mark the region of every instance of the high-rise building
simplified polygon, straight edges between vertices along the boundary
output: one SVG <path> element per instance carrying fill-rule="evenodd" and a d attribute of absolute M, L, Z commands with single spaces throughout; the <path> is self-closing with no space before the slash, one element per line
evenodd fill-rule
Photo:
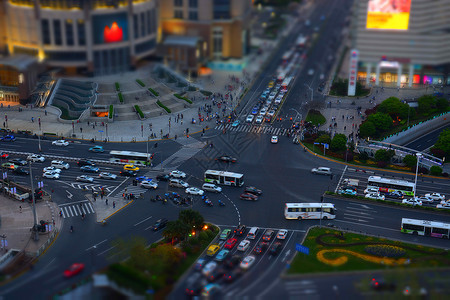
<path fill-rule="evenodd" d="M 167 63 L 173 62 L 183 71 L 194 71 L 207 61 L 234 58 L 241 58 L 249 51 L 251 0 L 165 0 L 160 3 L 161 7 L 160 12 L 162 35 L 163 33 L 162 52 Z"/>
<path fill-rule="evenodd" d="M 134 66 L 138 60 L 155 53 L 157 41 L 158 23 L 158 0 L 0 0 L 0 52 L 2 47 L 2 41 L 6 40 L 7 54 L 26 54 L 37 57 L 49 67 L 63 67 L 67 73 L 77 74 L 81 72 L 98 75 L 122 72 L 128 70 Z"/>
<path fill-rule="evenodd" d="M 358 79 L 365 80 L 367 84 L 371 82 L 377 85 L 390 84 L 398 86 L 411 86 L 419 84 L 450 84 L 450 79 L 448 75 L 450 64 L 450 0 L 354 0 L 353 48 L 359 50 Z"/>

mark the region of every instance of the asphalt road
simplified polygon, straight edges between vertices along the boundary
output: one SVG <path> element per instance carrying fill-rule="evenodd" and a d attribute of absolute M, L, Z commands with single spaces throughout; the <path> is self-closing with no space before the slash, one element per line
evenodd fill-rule
<path fill-rule="evenodd" d="M 403 146 L 419 151 L 423 151 L 431 147 L 436 143 L 441 132 L 445 130 L 450 128 L 450 124 L 446 126 L 442 127 L 431 132 L 409 143 Z"/>

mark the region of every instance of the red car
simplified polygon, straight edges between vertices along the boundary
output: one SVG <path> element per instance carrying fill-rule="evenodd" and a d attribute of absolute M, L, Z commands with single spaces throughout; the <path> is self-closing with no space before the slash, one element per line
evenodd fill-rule
<path fill-rule="evenodd" d="M 224 248 L 228 249 L 232 249 L 236 244 L 237 243 L 237 239 L 235 238 L 232 238 L 228 239 L 228 240 L 224 246 Z"/>
<path fill-rule="evenodd" d="M 9 158 L 9 154 L 8 154 L 5 152 L 1 152 L 1 157 L 2 159 L 6 159 Z"/>
<path fill-rule="evenodd" d="M 243 200 L 247 200 L 254 201 L 258 200 L 258 196 L 257 196 L 253 194 L 248 193 L 244 193 L 240 195 L 240 199 Z"/>
<path fill-rule="evenodd" d="M 85 266 L 83 263 L 73 263 L 69 268 L 64 271 L 64 277 L 68 278 L 73 276 L 76 275 L 84 270 Z"/>

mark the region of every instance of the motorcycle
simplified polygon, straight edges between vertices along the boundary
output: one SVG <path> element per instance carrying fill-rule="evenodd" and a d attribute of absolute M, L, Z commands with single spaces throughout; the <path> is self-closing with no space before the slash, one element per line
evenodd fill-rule
<path fill-rule="evenodd" d="M 225 203 L 220 200 L 218 200 L 219 205 L 221 206 L 225 206 Z"/>

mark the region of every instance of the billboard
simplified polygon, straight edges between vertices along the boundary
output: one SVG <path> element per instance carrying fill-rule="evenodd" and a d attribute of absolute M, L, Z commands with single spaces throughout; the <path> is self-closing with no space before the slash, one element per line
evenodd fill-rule
<path fill-rule="evenodd" d="M 112 43 L 124 41 L 128 40 L 128 26 L 127 17 L 126 13 L 114 13 L 116 14 L 101 15 L 97 15 L 93 16 L 93 29 L 94 43 L 97 44 Z"/>
<path fill-rule="evenodd" d="M 351 55 L 349 63 L 349 73 L 348 92 L 348 96 L 355 96 L 356 91 L 357 73 L 359 54 L 358 50 L 354 49 L 351 51 Z"/>
<path fill-rule="evenodd" d="M 368 9 L 366 29 L 385 29 L 406 30 L 408 29 L 411 4 L 411 0 L 368 0 Z"/>

